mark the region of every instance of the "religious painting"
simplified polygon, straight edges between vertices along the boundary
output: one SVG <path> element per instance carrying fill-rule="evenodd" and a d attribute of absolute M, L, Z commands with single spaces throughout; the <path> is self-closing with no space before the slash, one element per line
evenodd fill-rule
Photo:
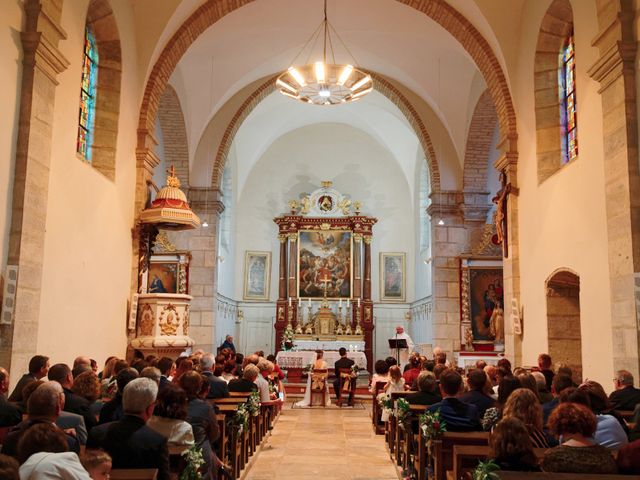
<path fill-rule="evenodd" d="M 178 293 L 177 287 L 178 285 L 179 265 L 178 261 L 154 261 L 152 257 L 149 268 L 147 280 L 148 284 L 147 291 L 149 293 L 166 293 L 173 294 Z"/>
<path fill-rule="evenodd" d="M 463 317 L 468 316 L 474 342 L 481 341 L 500 341 L 502 336 L 504 303 L 503 276 L 502 266 L 468 265 L 463 268 L 462 286 L 463 290 L 462 301 Z M 501 325 L 495 325 L 498 321 Z"/>
<path fill-rule="evenodd" d="M 325 294 L 329 298 L 351 298 L 352 275 L 352 231 L 322 230 L 307 231 L 300 230 L 298 240 L 298 297 L 303 298 L 323 298 Z"/>
<path fill-rule="evenodd" d="M 405 302 L 406 279 L 405 253 L 384 253 L 380 252 L 380 297 L 381 301 L 392 302 Z"/>
<path fill-rule="evenodd" d="M 245 254 L 245 269 L 244 292 L 244 300 L 263 301 L 269 300 L 270 259 L 272 253 L 268 252 L 247 251 Z"/>

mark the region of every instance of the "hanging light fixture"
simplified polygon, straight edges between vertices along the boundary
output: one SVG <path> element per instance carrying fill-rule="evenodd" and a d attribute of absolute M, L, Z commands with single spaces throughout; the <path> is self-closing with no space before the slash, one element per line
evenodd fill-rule
<path fill-rule="evenodd" d="M 324 19 L 314 32 L 294 59 L 290 67 L 277 78 L 276 85 L 282 95 L 306 103 L 317 105 L 333 105 L 355 101 L 365 96 L 373 90 L 373 83 L 370 75 L 356 67 L 355 59 L 327 18 L 327 0 L 324 0 Z M 294 66 L 295 62 L 300 55 L 311 44 L 309 56 L 313 53 L 314 47 L 321 33 L 323 34 L 323 42 L 322 61 L 318 61 L 301 66 Z M 351 58 L 353 64 L 336 64 L 335 55 L 331 35 L 332 31 Z M 333 63 L 327 63 L 327 46 Z"/>

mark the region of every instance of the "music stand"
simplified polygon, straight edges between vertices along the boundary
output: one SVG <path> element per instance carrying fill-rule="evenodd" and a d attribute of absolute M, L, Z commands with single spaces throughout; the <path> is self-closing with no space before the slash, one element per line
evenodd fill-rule
<path fill-rule="evenodd" d="M 403 338 L 403 339 L 392 338 L 388 340 L 389 346 L 389 348 L 393 350 L 394 348 L 396 351 L 396 358 L 398 366 L 400 367 L 399 350 L 402 349 L 407 349 L 408 347 L 407 340 Z"/>

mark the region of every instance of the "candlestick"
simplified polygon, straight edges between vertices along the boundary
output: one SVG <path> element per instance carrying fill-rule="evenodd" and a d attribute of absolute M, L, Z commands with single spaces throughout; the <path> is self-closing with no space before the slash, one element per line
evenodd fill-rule
<path fill-rule="evenodd" d="M 360 306 L 360 298 L 358 298 L 358 300 L 357 305 L 359 309 Z"/>
<path fill-rule="evenodd" d="M 292 305 L 292 299 L 290 296 L 288 302 L 289 307 L 293 306 Z"/>

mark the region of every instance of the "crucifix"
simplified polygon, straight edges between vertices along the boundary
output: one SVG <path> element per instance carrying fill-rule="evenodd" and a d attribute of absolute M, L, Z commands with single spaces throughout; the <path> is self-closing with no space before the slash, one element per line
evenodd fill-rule
<path fill-rule="evenodd" d="M 322 283 L 324 283 L 324 294 L 325 300 L 327 297 L 327 284 L 331 282 L 331 278 L 326 276 L 319 281 Z"/>
<path fill-rule="evenodd" d="M 502 246 L 503 257 L 508 258 L 508 221 L 507 217 L 508 199 L 509 194 L 512 193 L 513 188 L 511 184 L 507 182 L 507 177 L 505 171 L 500 171 L 500 182 L 502 187 L 492 199 L 492 202 L 496 204 L 496 211 L 494 217 L 496 232 L 494 244 Z"/>

